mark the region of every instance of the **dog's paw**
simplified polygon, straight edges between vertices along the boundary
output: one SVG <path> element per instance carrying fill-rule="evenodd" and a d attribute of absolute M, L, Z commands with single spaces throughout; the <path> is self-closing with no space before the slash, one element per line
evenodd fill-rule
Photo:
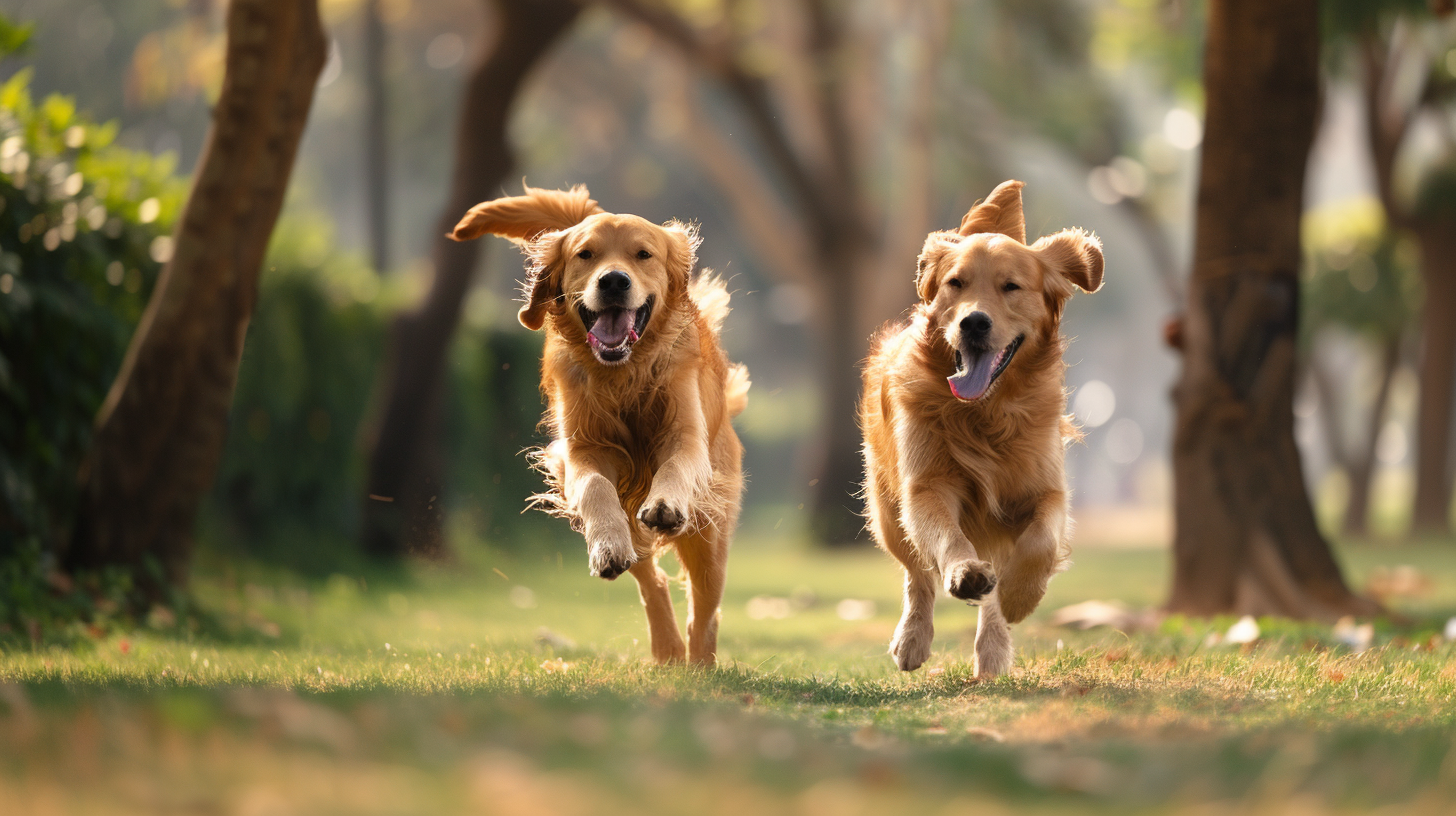
<path fill-rule="evenodd" d="M 688 512 L 685 508 L 667 499 L 649 497 L 638 512 L 638 519 L 650 529 L 665 535 L 678 535 L 686 530 L 688 519 Z"/>
<path fill-rule="evenodd" d="M 970 602 L 979 601 L 992 592 L 996 585 L 996 577 L 989 563 L 982 561 L 963 561 L 953 565 L 945 572 L 945 588 L 951 596 Z"/>
<path fill-rule="evenodd" d="M 893 657 L 898 668 L 902 671 L 913 671 L 923 665 L 930 655 L 933 638 L 933 629 L 929 623 L 909 624 L 902 619 L 889 645 L 889 654 Z"/>
<path fill-rule="evenodd" d="M 1011 669 L 1014 659 L 1014 652 L 1009 642 L 989 644 L 984 644 L 977 642 L 974 661 L 974 677 L 978 680 L 984 680 L 1007 674 Z"/>
<path fill-rule="evenodd" d="M 588 543 L 589 565 L 591 575 L 612 581 L 633 566 L 638 559 L 632 544 L 630 532 L 624 528 L 619 529 L 614 525 L 601 531 L 588 530 Z"/>

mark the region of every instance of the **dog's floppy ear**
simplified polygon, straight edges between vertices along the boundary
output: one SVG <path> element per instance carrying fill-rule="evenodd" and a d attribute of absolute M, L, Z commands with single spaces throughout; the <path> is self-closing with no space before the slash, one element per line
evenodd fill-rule
<path fill-rule="evenodd" d="M 1100 242 L 1095 236 L 1080 229 L 1072 228 L 1041 238 L 1031 248 L 1050 272 L 1055 273 L 1061 279 L 1089 293 L 1097 291 L 1102 286 L 1104 271 L 1104 258 Z"/>
<path fill-rule="evenodd" d="M 493 234 L 505 237 L 520 245 L 527 246 L 543 233 L 571 227 L 592 215 L 603 212 L 584 186 L 578 185 L 567 191 L 538 189 L 524 185 L 525 195 L 503 197 L 478 204 L 471 208 L 447 236 L 456 241 L 472 240 L 486 234 Z"/>
<path fill-rule="evenodd" d="M 942 258 L 959 242 L 960 236 L 952 232 L 945 231 L 930 233 L 917 260 L 917 274 L 915 284 L 917 294 L 925 303 L 933 300 L 936 294 L 938 282 L 935 270 Z"/>
<path fill-rule="evenodd" d="M 525 327 L 533 331 L 541 329 L 545 322 L 546 314 L 561 298 L 561 278 L 564 267 L 563 249 L 568 230 L 558 230 L 540 235 L 525 248 L 530 263 L 523 287 L 525 303 L 518 313 L 518 320 Z"/>
<path fill-rule="evenodd" d="M 675 287 L 686 287 L 691 278 L 697 262 L 697 250 L 701 242 L 697 225 L 678 221 L 674 219 L 661 226 L 668 238 L 668 255 L 664 260 L 668 269 L 671 285 Z"/>
<path fill-rule="evenodd" d="M 1001 233 L 1021 243 L 1025 244 L 1025 228 L 1021 193 L 1024 183 L 1016 180 L 1008 180 L 997 186 L 987 199 L 977 204 L 963 217 L 958 233 L 963 236 L 979 233 Z"/>

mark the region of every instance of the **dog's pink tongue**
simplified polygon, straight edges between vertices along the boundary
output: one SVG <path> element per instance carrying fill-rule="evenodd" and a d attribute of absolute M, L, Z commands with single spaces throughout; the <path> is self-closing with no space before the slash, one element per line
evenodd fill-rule
<path fill-rule="evenodd" d="M 991 383 L 994 366 L 999 354 L 989 351 L 976 355 L 963 351 L 961 355 L 966 365 L 947 379 L 954 395 L 961 400 L 977 400 L 985 394 Z"/>
<path fill-rule="evenodd" d="M 610 348 L 619 346 L 626 340 L 633 321 L 633 312 L 623 309 L 608 309 L 600 313 L 588 332 L 604 346 Z"/>

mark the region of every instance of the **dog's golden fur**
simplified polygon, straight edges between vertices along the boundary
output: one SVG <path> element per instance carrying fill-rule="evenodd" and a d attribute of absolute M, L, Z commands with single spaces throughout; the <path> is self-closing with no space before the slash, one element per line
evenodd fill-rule
<path fill-rule="evenodd" d="M 652 653 L 657 661 L 713 664 L 728 550 L 740 507 L 742 448 L 729 420 L 744 408 L 749 384 L 746 368 L 728 362 L 718 340 L 730 299 L 722 281 L 708 272 L 695 272 L 697 237 L 693 228 L 674 221 L 660 227 L 636 216 L 605 213 L 581 186 L 565 192 L 527 188 L 525 195 L 484 202 L 469 211 L 451 235 L 461 241 L 492 232 L 522 244 L 530 259 L 520 320 L 528 329 L 546 329 L 540 386 L 549 406 L 543 422 L 554 440 L 536 456 L 551 489 L 538 498 L 552 511 L 568 517 L 587 540 L 592 574 L 611 579 L 628 570 L 638 582 L 649 623 Z M 686 647 L 672 610 L 668 578 L 656 564 L 659 553 L 674 547 L 687 577 L 690 606 Z M 624 339 L 600 340 L 587 322 L 614 309 L 637 321 Z M 612 274 L 626 275 L 620 308 L 599 304 Z"/>
<path fill-rule="evenodd" d="M 955 597 L 982 603 L 975 650 L 977 677 L 1005 673 L 1013 658 L 1008 624 L 1021 620 L 1039 604 L 1049 579 L 1066 561 L 1069 522 L 1063 446 L 1078 434 L 1065 412 L 1060 316 L 1073 287 L 1094 292 L 1101 284 L 1104 259 L 1097 239 L 1079 230 L 1066 230 L 1026 246 L 1019 181 L 1005 182 L 966 215 L 959 230 L 931 233 L 918 260 L 917 290 L 920 300 L 905 323 L 885 327 L 876 338 L 865 370 L 861 417 L 865 440 L 866 492 L 870 530 L 879 544 L 899 561 L 905 570 L 904 608 L 889 650 L 902 670 L 914 670 L 928 658 L 933 634 L 932 612 L 939 584 Z M 984 356 L 986 367 L 979 379 L 970 372 Z"/>

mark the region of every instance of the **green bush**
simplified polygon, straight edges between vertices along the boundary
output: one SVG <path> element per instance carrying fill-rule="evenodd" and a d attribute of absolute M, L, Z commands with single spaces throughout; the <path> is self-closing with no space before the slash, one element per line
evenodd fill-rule
<path fill-rule="evenodd" d="M 400 305 L 400 281 L 381 281 L 361 259 L 333 249 L 330 226 L 320 218 L 294 215 L 279 222 L 260 284 L 258 305 L 246 338 L 224 456 L 202 519 L 204 540 L 225 553 L 242 553 L 312 573 L 327 574 L 355 564 L 366 458 L 361 427 L 373 396 L 393 313 Z M 448 371 L 445 434 L 446 508 L 495 544 L 509 547 L 545 520 L 519 512 L 541 483 L 520 451 L 539 442 L 534 431 L 541 414 L 538 383 L 540 337 L 513 325 L 499 329 L 467 322 L 454 339 Z"/>
<path fill-rule="evenodd" d="M 182 201 L 183 186 L 173 175 L 173 161 L 112 146 L 115 126 L 97 126 L 78 116 L 70 99 L 54 95 L 36 105 L 28 90 L 29 71 L 22 70 L 0 87 L 0 557 L 31 545 L 49 552 L 65 534 L 77 494 L 77 470 L 91 439 L 92 425 L 171 243 L 166 233 Z"/>

